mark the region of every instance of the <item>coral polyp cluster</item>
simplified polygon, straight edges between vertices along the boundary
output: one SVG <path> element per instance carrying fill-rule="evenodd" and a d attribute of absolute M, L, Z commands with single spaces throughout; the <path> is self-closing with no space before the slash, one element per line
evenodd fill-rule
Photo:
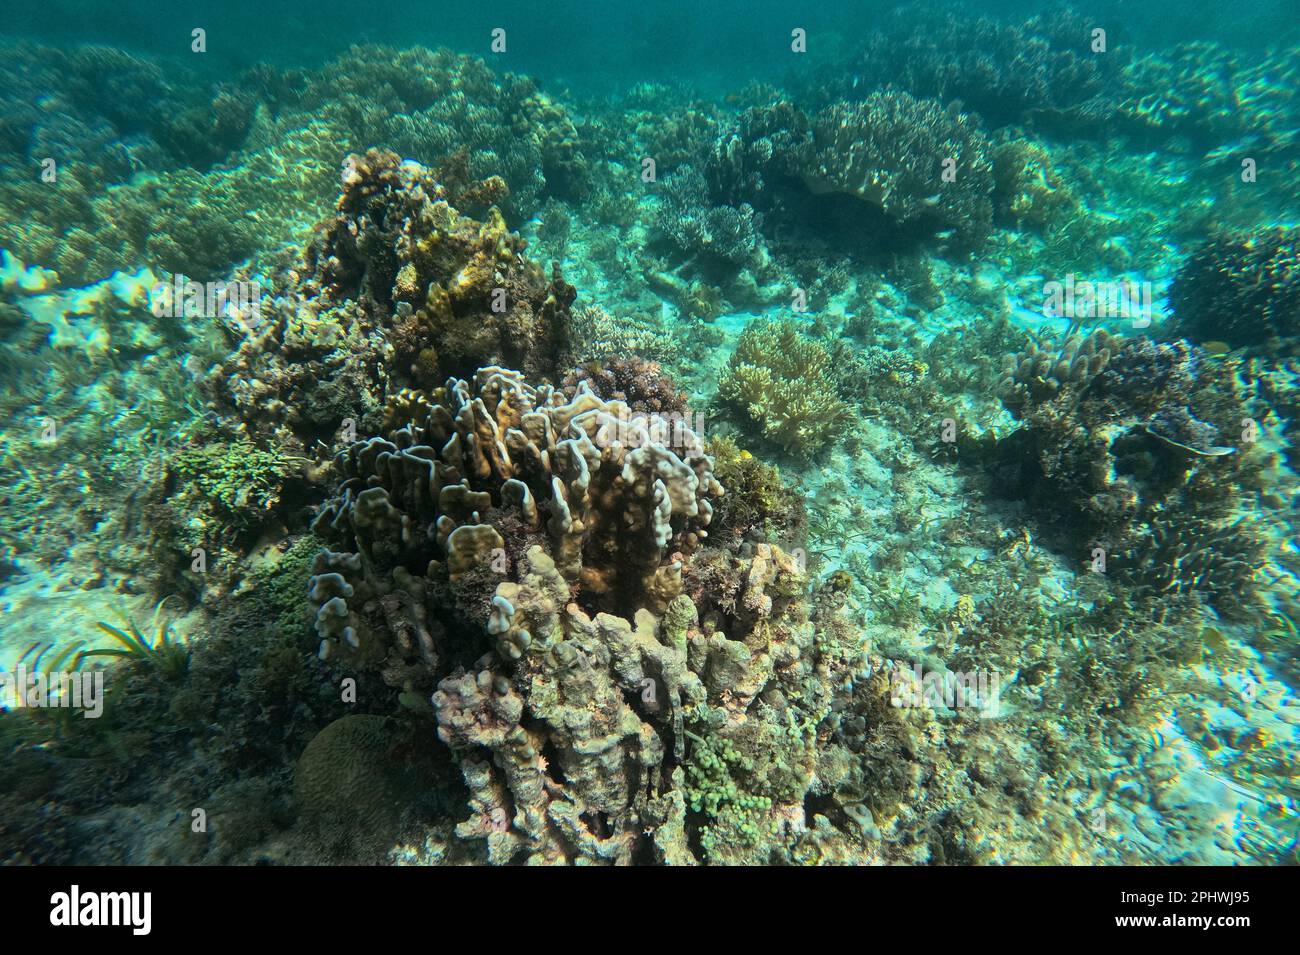
<path fill-rule="evenodd" d="M 801 336 L 793 322 L 768 325 L 752 324 L 742 335 L 719 387 L 719 398 L 758 424 L 764 437 L 792 454 L 809 457 L 832 446 L 853 418 L 850 408 L 839 396 L 830 353 L 817 341 Z"/>

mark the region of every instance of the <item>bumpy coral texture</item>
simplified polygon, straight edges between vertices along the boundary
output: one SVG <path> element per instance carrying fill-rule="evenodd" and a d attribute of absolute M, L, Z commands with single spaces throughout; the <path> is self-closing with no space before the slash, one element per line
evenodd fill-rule
<path fill-rule="evenodd" d="M 233 408 L 251 433 L 274 436 L 283 446 L 307 450 L 318 440 L 329 444 L 344 421 L 351 418 L 361 433 L 379 428 L 384 412 L 404 389 L 430 390 L 447 375 L 499 361 L 512 362 L 540 377 L 555 375 L 568 338 L 569 309 L 577 292 L 554 271 L 549 277 L 524 254 L 524 242 L 509 231 L 494 207 L 483 222 L 464 217 L 449 203 L 444 185 L 420 164 L 401 161 L 394 153 L 376 150 L 350 158 L 336 214 L 321 227 L 300 268 L 284 276 L 282 287 L 262 302 L 262 323 L 248 332 L 237 351 L 210 376 L 207 384 L 218 407 Z"/>
<path fill-rule="evenodd" d="M 573 394 L 585 381 L 599 397 L 624 401 L 635 412 L 683 415 L 688 412 L 686 394 L 667 376 L 659 363 L 632 356 L 616 356 L 603 361 L 587 361 L 576 367 L 567 374 L 560 385 L 566 394 Z"/>
<path fill-rule="evenodd" d="M 457 830 L 465 838 L 485 840 L 491 861 L 692 861 L 681 767 L 692 739 L 724 737 L 755 753 L 786 747 L 781 791 L 767 797 L 771 813 L 795 813 L 812 778 L 802 742 L 749 738 L 747 718 L 763 689 L 780 685 L 797 701 L 819 684 L 809 678 L 811 631 L 800 617 L 801 566 L 781 549 L 764 543 L 729 551 L 706 546 L 714 503 L 722 493 L 696 435 L 652 417 L 637 418 L 623 402 L 598 398 L 583 382 L 570 400 L 548 386 L 531 386 L 518 372 L 488 366 L 471 383 L 454 379 L 436 395 L 425 420 L 349 447 L 336 464 L 344 479 L 314 526 L 335 548 L 320 553 L 310 585 L 323 657 L 345 667 L 379 673 L 413 707 L 430 693 L 440 738 L 462 755 L 472 814 Z M 747 783 L 758 791 L 768 785 L 761 774 Z"/>

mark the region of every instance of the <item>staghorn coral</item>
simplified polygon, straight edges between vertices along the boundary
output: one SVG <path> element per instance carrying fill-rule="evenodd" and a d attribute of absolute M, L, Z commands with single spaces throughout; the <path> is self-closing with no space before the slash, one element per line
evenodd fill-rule
<path fill-rule="evenodd" d="M 742 413 L 760 429 L 761 436 L 797 456 L 810 457 L 833 446 L 852 421 L 849 406 L 839 397 L 831 367 L 831 355 L 818 341 L 802 336 L 793 322 L 753 323 L 744 330 L 719 386 L 718 399 Z"/>

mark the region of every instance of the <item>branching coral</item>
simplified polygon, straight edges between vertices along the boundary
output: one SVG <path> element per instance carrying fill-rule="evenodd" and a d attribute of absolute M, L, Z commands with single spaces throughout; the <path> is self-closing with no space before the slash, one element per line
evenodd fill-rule
<path fill-rule="evenodd" d="M 829 352 L 820 343 L 801 334 L 793 322 L 753 324 L 745 329 L 719 386 L 719 399 L 746 415 L 759 429 L 763 437 L 797 456 L 810 457 L 834 445 L 853 420 L 850 409 L 837 393 Z"/>
<path fill-rule="evenodd" d="M 1300 343 L 1300 229 L 1275 227 L 1253 235 L 1229 234 L 1217 236 L 1192 253 L 1180 269 L 1168 293 L 1179 333 L 1198 341 L 1216 340 L 1266 355 L 1295 354 Z"/>
<path fill-rule="evenodd" d="M 1246 441 L 1239 448 L 1227 443 L 1249 417 L 1230 370 L 1209 364 L 1186 342 L 1159 344 L 1145 338 L 1116 339 L 1102 331 L 1047 349 L 1035 346 L 1006 362 L 1002 398 L 1026 426 L 998 444 L 1002 463 L 994 469 L 1005 488 L 1033 499 L 1049 513 L 1067 518 L 1059 530 L 1072 539 L 1078 559 L 1160 593 L 1195 590 L 1222 610 L 1237 610 L 1253 601 L 1256 563 L 1262 545 L 1256 528 L 1237 519 L 1237 509 L 1260 464 Z"/>
<path fill-rule="evenodd" d="M 928 227 L 930 231 L 955 230 L 967 244 L 979 244 L 991 229 L 993 180 L 989 144 L 970 116 L 935 101 L 919 100 L 905 93 L 874 93 L 862 103 L 837 103 L 817 114 L 812 124 L 812 144 L 802 168 L 803 181 L 813 193 L 846 193 L 877 207 L 897 228 Z"/>
<path fill-rule="evenodd" d="M 738 206 L 710 204 L 703 175 L 691 166 L 682 166 L 665 181 L 653 228 L 659 240 L 671 245 L 679 255 L 735 270 L 740 268 L 761 266 L 766 260 L 767 252 L 758 231 L 760 223 L 752 207 L 744 203 Z"/>

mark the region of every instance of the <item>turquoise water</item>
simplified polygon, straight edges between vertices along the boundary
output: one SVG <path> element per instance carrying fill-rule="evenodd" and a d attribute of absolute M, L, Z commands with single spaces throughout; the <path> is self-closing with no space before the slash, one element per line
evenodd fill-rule
<path fill-rule="evenodd" d="M 783 4 L 311 4 L 90 5 L 68 2 L 15 8 L 0 31 L 0 486 L 0 809 L 6 862 L 503 864 L 516 863 L 1267 865 L 1296 862 L 1297 656 L 1296 422 L 1300 320 L 1300 109 L 1294 4 L 1178 12 L 1152 4 Z"/>

